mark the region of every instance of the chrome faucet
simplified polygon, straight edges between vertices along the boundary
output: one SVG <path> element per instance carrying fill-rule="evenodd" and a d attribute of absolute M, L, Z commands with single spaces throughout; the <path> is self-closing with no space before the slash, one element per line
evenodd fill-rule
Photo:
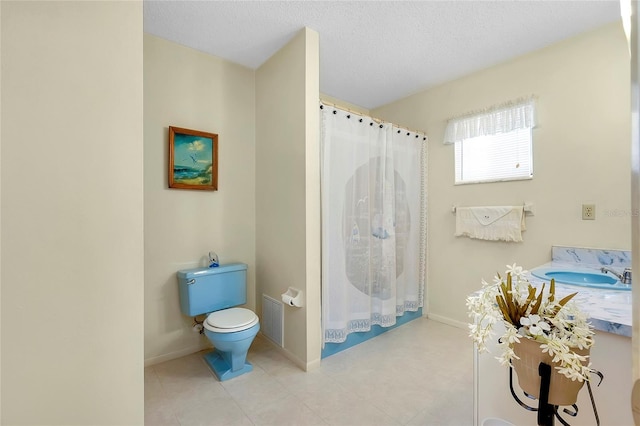
<path fill-rule="evenodd" d="M 601 272 L 604 273 L 610 272 L 619 279 L 621 283 L 626 284 L 631 284 L 632 282 L 632 270 L 629 268 L 625 268 L 622 274 L 621 274 L 610 268 L 606 267 L 602 266 L 604 267 L 601 267 Z"/>

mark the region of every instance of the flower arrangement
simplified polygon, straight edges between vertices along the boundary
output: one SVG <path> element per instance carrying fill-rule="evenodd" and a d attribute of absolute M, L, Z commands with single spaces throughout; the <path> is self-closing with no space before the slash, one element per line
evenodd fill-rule
<path fill-rule="evenodd" d="M 541 352 L 551 355 L 556 371 L 573 381 L 577 380 L 581 382 L 588 380 L 592 371 L 584 351 L 593 345 L 593 331 L 586 314 L 581 311 L 571 299 L 578 293 L 573 293 L 557 301 L 555 295 L 555 281 L 551 279 L 548 297 L 543 295 L 546 284 L 545 282 L 537 295 L 536 288 L 527 280 L 528 272 L 515 264 L 507 267 L 505 281 L 498 273 L 491 285 L 482 279 L 482 290 L 467 298 L 466 304 L 473 323 L 469 324 L 471 338 L 476 342 L 479 352 L 488 352 L 485 341 L 493 336 L 493 325 L 501 320 L 505 327 L 505 332 L 499 339 L 500 356 L 496 358 L 504 365 L 508 365 L 515 359 L 519 359 L 513 348 L 522 339 L 530 339 L 540 343 Z"/>

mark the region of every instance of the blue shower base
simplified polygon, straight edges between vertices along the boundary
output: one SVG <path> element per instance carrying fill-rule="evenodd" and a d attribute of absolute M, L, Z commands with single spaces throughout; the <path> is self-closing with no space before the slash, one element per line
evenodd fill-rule
<path fill-rule="evenodd" d="M 401 316 L 396 318 L 396 324 L 389 327 L 382 327 L 378 325 L 374 325 L 369 332 L 356 332 L 348 334 L 346 341 L 341 343 L 325 343 L 324 349 L 322 351 L 321 358 L 325 358 L 363 342 L 395 328 L 415 319 L 422 317 L 422 308 L 420 308 L 415 312 L 406 312 Z"/>

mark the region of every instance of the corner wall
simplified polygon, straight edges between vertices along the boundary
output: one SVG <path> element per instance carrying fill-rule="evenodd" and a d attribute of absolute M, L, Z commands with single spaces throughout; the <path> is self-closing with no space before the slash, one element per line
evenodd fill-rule
<path fill-rule="evenodd" d="M 636 2 L 629 2 L 631 14 L 629 17 L 628 40 L 631 64 L 630 69 L 631 93 L 631 143 L 632 147 L 631 166 L 632 179 L 631 188 L 631 209 L 635 212 L 640 212 L 640 14 L 640 5 Z M 633 356 L 632 361 L 633 368 L 632 372 L 634 381 L 640 380 L 640 291 L 633 290 L 632 313 L 632 352 Z M 632 219 L 632 270 L 640 271 L 640 214 L 636 214 Z M 637 409 L 634 413 L 634 417 L 640 415 Z M 640 423 L 640 419 L 634 419 L 636 423 Z M 635 408 L 640 408 L 636 403 Z"/>
<path fill-rule="evenodd" d="M 596 30 L 379 108 L 372 111 L 374 115 L 413 128 L 425 130 L 429 137 L 428 184 L 428 316 L 464 327 L 467 320 L 465 297 L 480 287 L 481 278 L 491 280 L 497 271 L 503 273 L 507 264 L 517 263 L 528 269 L 549 261 L 551 245 L 628 249 L 631 245 L 630 174 L 629 57 L 622 24 L 611 24 Z M 442 144 L 447 119 L 452 117 L 531 94 L 537 95 L 538 126 L 533 130 L 534 180 L 454 186 L 454 146 Z M 535 216 L 527 216 L 527 229 L 523 243 L 491 242 L 454 237 L 455 217 L 451 212 L 452 205 L 518 205 L 525 201 L 534 203 Z M 596 203 L 596 221 L 581 221 L 581 203 Z"/>
<path fill-rule="evenodd" d="M 212 250 L 218 254 L 222 263 L 241 262 L 248 264 L 247 307 L 254 310 L 256 273 L 255 248 L 255 71 L 151 35 L 144 34 L 144 120 L 145 288 L 145 360 L 147 365 L 189 354 L 211 345 L 206 338 L 192 331 L 193 320 L 180 312 L 176 272 L 181 269 L 205 266 L 207 253 Z M 168 189 L 168 126 L 175 126 L 218 134 L 218 191 Z"/>
<path fill-rule="evenodd" d="M 1 241 L 2 425 L 143 425 L 143 211 L 142 42 L 143 20 L 142 2 L 1 2 L 2 111 L 1 205 Z"/>
<path fill-rule="evenodd" d="M 305 28 L 256 71 L 256 255 L 257 273 L 256 294 L 259 312 L 263 293 L 277 300 L 291 286 L 304 291 L 304 308 L 284 307 L 284 353 L 305 370 L 320 360 L 320 196 L 318 128 L 319 122 L 318 104 L 319 96 L 319 38 L 316 32 Z"/>
<path fill-rule="evenodd" d="M 2 138 L 2 88 L 2 56 L 0 53 L 0 166 L 1 164 Z M 2 305 L 1 301 L 2 287 L 2 262 L 1 243 L 0 245 L 0 318 L 2 318 L 2 311 L 1 309 Z M 0 174 L 0 241 L 2 241 L 2 229 L 1 225 L 2 221 L 2 198 L 1 193 L 2 183 L 1 172 Z M 2 349 L 1 326 L 0 329 L 0 384 L 2 383 Z M 2 45 L 2 2 L 0 2 L 0 48 Z M 2 386 L 0 385 L 0 422 L 2 418 Z"/>

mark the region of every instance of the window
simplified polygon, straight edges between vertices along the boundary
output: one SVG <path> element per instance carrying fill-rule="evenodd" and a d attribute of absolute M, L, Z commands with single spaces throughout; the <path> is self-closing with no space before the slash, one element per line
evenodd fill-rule
<path fill-rule="evenodd" d="M 460 184 L 512 180 L 531 179 L 533 175 L 532 154 L 532 130 L 535 126 L 535 105 L 533 97 L 492 107 L 478 113 L 468 114 L 459 118 L 449 120 L 445 133 L 444 144 L 455 144 L 455 183 Z"/>
<path fill-rule="evenodd" d="M 470 138 L 455 142 L 455 184 L 475 183 L 497 181 L 527 179 L 531 179 L 533 175 L 532 154 L 532 132 L 530 128 L 516 130 L 506 133 L 501 133 Z"/>

